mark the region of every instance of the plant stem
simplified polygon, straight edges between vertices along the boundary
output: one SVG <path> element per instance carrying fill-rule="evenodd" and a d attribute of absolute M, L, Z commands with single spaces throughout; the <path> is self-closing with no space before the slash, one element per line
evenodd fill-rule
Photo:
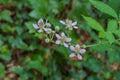
<path fill-rule="evenodd" d="M 106 44 L 110 43 L 108 41 L 106 42 L 100 42 L 96 44 L 88 45 L 84 46 L 87 48 L 88 47 L 92 47 L 105 44 Z M 120 39 L 116 39 L 114 42 L 118 43 L 118 42 Z"/>

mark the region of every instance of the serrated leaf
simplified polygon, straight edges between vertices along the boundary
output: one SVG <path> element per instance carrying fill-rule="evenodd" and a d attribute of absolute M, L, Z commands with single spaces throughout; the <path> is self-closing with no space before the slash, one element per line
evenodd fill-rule
<path fill-rule="evenodd" d="M 106 37 L 110 44 L 112 44 L 115 40 L 114 35 L 110 32 L 106 32 Z"/>
<path fill-rule="evenodd" d="M 118 18 L 117 14 L 113 8 L 112 8 L 108 5 L 100 1 L 90 0 L 89 0 L 92 4 L 93 6 L 94 4 L 94 8 L 95 7 L 102 12 L 103 12 L 117 19 Z"/>
<path fill-rule="evenodd" d="M 98 31 L 100 31 L 104 32 L 104 29 L 97 21 L 90 17 L 83 16 L 83 17 L 87 22 L 90 27 Z"/>
<path fill-rule="evenodd" d="M 118 27 L 117 22 L 116 20 L 110 20 L 108 23 L 107 31 L 114 32 L 116 29 L 117 31 L 117 25 Z"/>

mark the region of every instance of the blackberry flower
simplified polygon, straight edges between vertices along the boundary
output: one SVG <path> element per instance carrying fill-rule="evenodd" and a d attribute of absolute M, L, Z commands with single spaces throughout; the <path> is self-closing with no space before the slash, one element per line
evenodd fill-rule
<path fill-rule="evenodd" d="M 59 35 L 60 34 L 57 34 L 55 35 L 57 39 L 56 42 L 57 45 L 61 45 L 59 44 L 66 46 L 64 47 L 68 47 L 68 43 L 71 42 L 72 39 L 67 37 L 63 32 Z"/>
<path fill-rule="evenodd" d="M 73 28 L 78 29 L 77 25 L 76 27 L 77 23 L 78 22 L 72 22 L 72 20 L 67 19 L 66 21 L 60 20 L 60 24 L 61 23 L 66 26 L 67 29 L 72 30 Z"/>
<path fill-rule="evenodd" d="M 52 29 L 47 27 L 47 28 L 45 27 L 49 25 L 48 24 L 50 25 L 50 23 L 47 23 L 47 20 L 45 23 L 42 18 L 40 19 L 39 19 L 37 24 L 33 24 L 33 27 L 39 31 L 37 32 L 41 32 L 40 33 L 45 31 L 47 33 L 51 33 L 52 31 Z"/>
<path fill-rule="evenodd" d="M 81 54 L 83 54 L 87 51 L 85 49 L 81 49 L 79 44 L 75 45 L 77 46 L 70 46 L 70 50 L 74 53 L 71 53 L 69 57 L 74 58 L 72 57 L 76 57 L 80 60 L 82 60 L 82 58 Z"/>

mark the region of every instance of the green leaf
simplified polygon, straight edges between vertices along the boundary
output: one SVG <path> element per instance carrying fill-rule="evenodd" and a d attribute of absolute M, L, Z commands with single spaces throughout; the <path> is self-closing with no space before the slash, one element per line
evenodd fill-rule
<path fill-rule="evenodd" d="M 3 45 L 1 50 L 0 59 L 7 61 L 10 61 L 11 59 L 11 51 L 9 50 L 7 45 Z"/>
<path fill-rule="evenodd" d="M 120 37 L 120 30 L 117 30 L 113 32 L 115 34 Z"/>
<path fill-rule="evenodd" d="M 1 62 L 0 65 L 0 77 L 4 77 L 5 75 L 5 69 L 3 64 Z"/>
<path fill-rule="evenodd" d="M 40 60 L 36 60 L 34 61 L 30 61 L 27 66 L 27 67 L 31 69 L 35 69 L 42 73 L 43 75 L 47 75 L 47 68 L 44 67 L 41 62 L 38 61 Z"/>
<path fill-rule="evenodd" d="M 11 16 L 10 15 L 10 11 L 6 10 L 5 10 L 1 12 L 0 15 L 0 20 L 4 19 L 3 20 L 13 23 L 11 22 L 13 22 Z"/>
<path fill-rule="evenodd" d="M 118 29 L 117 28 L 118 25 L 116 20 L 110 20 L 108 23 L 107 31 L 113 32 Z"/>
<path fill-rule="evenodd" d="M 114 80 L 120 80 L 120 72 L 119 71 L 115 71 L 114 74 L 114 78 L 115 76 Z"/>
<path fill-rule="evenodd" d="M 111 49 L 109 49 L 108 54 L 108 58 L 110 59 L 108 59 L 110 63 L 116 62 L 117 56 L 118 56 L 115 50 Z"/>
<path fill-rule="evenodd" d="M 25 25 L 29 30 L 29 33 L 34 33 L 36 31 L 33 26 L 33 22 L 26 22 Z"/>
<path fill-rule="evenodd" d="M 117 1 L 113 0 L 109 0 L 108 2 L 107 0 L 108 5 L 110 5 L 115 11 L 119 12 L 120 6 L 120 0 L 115 0 Z"/>
<path fill-rule="evenodd" d="M 100 62 L 94 58 L 90 57 L 84 64 L 84 66 L 90 69 L 91 71 L 96 72 L 100 72 L 101 67 L 100 69 L 101 65 Z"/>
<path fill-rule="evenodd" d="M 104 38 L 105 36 L 105 32 L 104 31 L 100 31 L 99 34 L 99 35 L 100 38 Z"/>
<path fill-rule="evenodd" d="M 94 8 L 95 7 L 102 12 L 103 12 L 117 19 L 118 18 L 117 14 L 113 8 L 112 8 L 108 5 L 100 1 L 90 0 L 89 0 L 92 4 L 93 6 L 94 4 Z"/>
<path fill-rule="evenodd" d="M 23 49 L 24 50 L 28 50 L 28 47 L 26 43 L 24 42 L 23 41 L 21 38 L 17 37 L 15 43 L 17 48 Z"/>
<path fill-rule="evenodd" d="M 83 17 L 87 22 L 90 27 L 98 31 L 100 31 L 104 32 L 104 29 L 97 21 L 90 17 L 83 16 Z"/>
<path fill-rule="evenodd" d="M 110 32 L 106 32 L 106 37 L 108 40 L 111 45 L 115 40 L 114 35 Z"/>
<path fill-rule="evenodd" d="M 34 18 L 39 19 L 41 17 L 46 17 L 47 13 L 49 6 L 48 8 L 49 4 L 49 0 L 43 1 L 45 0 L 29 0 L 30 3 L 32 8 L 33 8 L 32 13 L 31 11 L 29 15 Z"/>

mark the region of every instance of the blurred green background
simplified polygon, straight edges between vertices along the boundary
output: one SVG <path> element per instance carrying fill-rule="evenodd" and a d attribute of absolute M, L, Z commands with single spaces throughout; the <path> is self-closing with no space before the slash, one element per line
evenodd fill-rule
<path fill-rule="evenodd" d="M 81 15 L 91 16 L 92 17 L 98 21 L 103 25 L 106 26 L 106 21 L 108 20 L 109 16 L 103 14 L 93 7 L 89 1 L 87 0 L 0 0 L 0 80 L 120 80 L 120 45 L 114 45 L 106 44 L 93 47 L 87 49 L 87 51 L 85 55 L 83 55 L 83 60 L 81 61 L 75 61 L 70 59 L 69 57 L 70 51 L 62 46 L 56 46 L 52 44 L 48 44 L 43 41 L 45 40 L 42 40 L 43 36 L 35 31 L 32 25 L 32 24 L 37 22 L 39 18 L 47 19 L 54 26 L 58 25 L 62 30 L 62 26 L 59 22 L 59 20 L 64 20 L 68 18 L 69 18 L 75 21 L 78 21 L 78 25 L 79 29 L 75 31 L 74 29 L 70 34 L 70 35 L 73 39 L 74 42 L 85 44 L 93 44 L 98 42 L 99 40 L 98 33 L 90 28 L 86 23 L 82 17 Z M 119 13 L 120 7 L 120 1 L 118 0 L 99 0 L 107 3 Z"/>

